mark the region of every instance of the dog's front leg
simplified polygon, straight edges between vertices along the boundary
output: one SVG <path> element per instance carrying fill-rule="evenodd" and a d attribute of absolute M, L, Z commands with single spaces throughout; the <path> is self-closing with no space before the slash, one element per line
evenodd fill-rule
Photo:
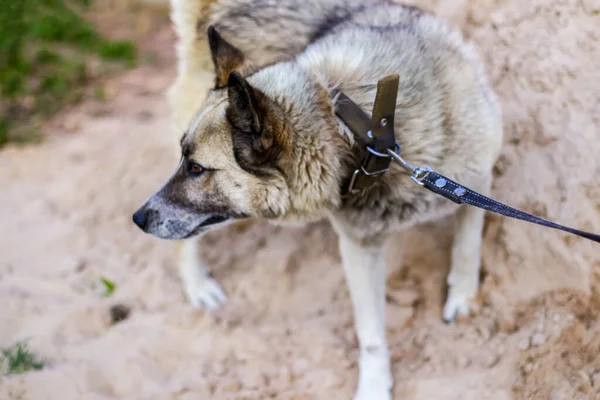
<path fill-rule="evenodd" d="M 199 253 L 199 238 L 194 238 L 179 243 L 179 258 L 178 262 L 180 274 L 188 300 L 193 306 L 210 310 L 219 308 L 226 300 L 226 297 L 218 282 L 212 277 L 210 272 L 202 260 Z"/>
<path fill-rule="evenodd" d="M 359 367 L 359 380 L 355 400 L 389 400 L 392 383 L 389 354 L 386 337 L 385 316 L 385 258 L 383 252 L 383 246 L 364 246 L 342 233 L 340 237 L 340 250 L 347 283 L 354 309 L 355 327 L 358 339 L 360 352 Z"/>
<path fill-rule="evenodd" d="M 449 274 L 447 278 L 448 288 L 448 297 L 443 312 L 443 317 L 446 322 L 450 322 L 458 316 L 469 316 L 471 308 L 471 302 L 475 299 L 479 285 L 479 275 L 481 259 L 482 234 L 484 222 L 484 210 L 464 204 L 457 212 L 456 226 L 452 251 L 452 259 Z M 485 177 L 479 184 L 471 186 L 485 196 L 489 194 L 491 182 L 491 177 Z"/>

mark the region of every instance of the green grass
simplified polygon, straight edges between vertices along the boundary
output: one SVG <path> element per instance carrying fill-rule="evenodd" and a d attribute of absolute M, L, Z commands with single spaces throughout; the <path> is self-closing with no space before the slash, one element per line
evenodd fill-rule
<path fill-rule="evenodd" d="M 118 63 L 130 68 L 135 66 L 137 56 L 135 46 L 129 41 L 110 41 L 95 30 L 93 26 L 82 17 L 82 13 L 89 4 L 90 0 L 0 0 L 0 104 L 0 147 L 14 139 L 15 126 L 28 122 L 35 116 L 47 117 L 59 110 L 62 106 L 76 102 L 82 98 L 83 88 L 91 79 L 86 64 L 93 58 L 99 59 L 106 63 Z"/>
<path fill-rule="evenodd" d="M 101 277 L 101 282 L 104 287 L 105 290 L 102 295 L 104 297 L 108 297 L 112 295 L 116 289 L 116 284 L 110 280 L 104 277 Z"/>
<path fill-rule="evenodd" d="M 6 117 L 2 116 L 0 116 L 0 148 L 8 142 L 8 133 L 9 121 Z"/>
<path fill-rule="evenodd" d="M 43 369 L 45 365 L 44 361 L 39 358 L 29 349 L 26 343 L 23 342 L 19 342 L 8 348 L 0 349 L 2 372 L 2 374 L 7 375 L 22 374 L 34 370 L 39 370 Z"/>

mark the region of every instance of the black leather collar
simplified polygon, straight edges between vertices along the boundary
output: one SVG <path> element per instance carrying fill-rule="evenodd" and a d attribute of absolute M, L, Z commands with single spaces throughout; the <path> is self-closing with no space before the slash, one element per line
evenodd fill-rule
<path fill-rule="evenodd" d="M 347 196 L 360 195 L 381 177 L 389 168 L 391 159 L 387 152 L 388 148 L 398 153 L 400 149 L 395 139 L 394 120 L 399 80 L 398 74 L 384 78 L 378 82 L 377 91 L 372 117 L 368 116 L 361 108 L 342 92 L 335 93 L 338 97 L 335 110 L 336 114 L 362 143 L 366 149 L 361 164 L 348 179 L 349 184 L 342 195 Z"/>

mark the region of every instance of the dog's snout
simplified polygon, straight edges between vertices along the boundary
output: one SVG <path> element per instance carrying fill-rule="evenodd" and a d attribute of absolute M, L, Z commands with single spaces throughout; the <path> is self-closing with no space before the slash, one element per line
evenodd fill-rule
<path fill-rule="evenodd" d="M 146 226 L 148 218 L 147 219 L 148 214 L 147 210 L 143 207 L 142 207 L 133 214 L 133 221 L 140 229 L 144 230 Z"/>
<path fill-rule="evenodd" d="M 155 195 L 146 201 L 132 216 L 133 223 L 144 232 L 160 238 L 173 239 L 180 239 L 185 237 L 195 230 L 202 223 L 204 214 L 201 214 L 197 216 L 191 213 L 187 209 L 167 201 L 160 196 Z"/>

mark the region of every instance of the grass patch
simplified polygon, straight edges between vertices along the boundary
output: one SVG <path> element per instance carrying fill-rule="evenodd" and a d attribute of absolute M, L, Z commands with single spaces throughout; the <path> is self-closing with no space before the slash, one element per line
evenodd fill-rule
<path fill-rule="evenodd" d="M 116 284 L 108 279 L 104 277 L 101 277 L 101 282 L 105 289 L 102 295 L 104 297 L 108 297 L 112 295 L 116 289 Z"/>
<path fill-rule="evenodd" d="M 2 116 L 0 116 L 0 148 L 8 142 L 8 131 L 10 122 L 9 121 L 6 117 Z"/>
<path fill-rule="evenodd" d="M 95 30 L 93 26 L 83 18 L 82 14 L 90 4 L 90 0 L 0 0 L 0 25 L 3 29 L 0 38 L 0 146 L 13 141 L 18 135 L 13 134 L 20 125 L 27 124 L 37 117 L 45 118 L 53 114 L 65 105 L 74 103 L 82 99 L 84 85 L 94 78 L 88 69 L 89 61 L 100 60 L 104 64 L 117 64 L 130 68 L 136 66 L 136 47 L 130 41 L 116 41 L 108 40 Z"/>
<path fill-rule="evenodd" d="M 37 356 L 30 350 L 25 342 L 19 342 L 8 348 L 0 349 L 0 353 L 2 358 L 2 374 L 7 375 L 22 374 L 30 371 L 43 369 L 45 365 L 45 362 Z"/>

